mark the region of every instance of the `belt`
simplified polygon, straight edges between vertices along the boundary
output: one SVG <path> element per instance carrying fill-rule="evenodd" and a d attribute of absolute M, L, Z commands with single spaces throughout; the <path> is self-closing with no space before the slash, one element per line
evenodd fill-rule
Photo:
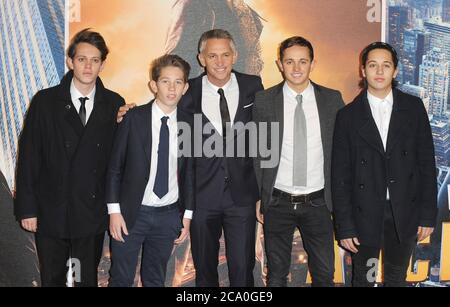
<path fill-rule="evenodd" d="M 174 209 L 178 207 L 178 201 L 174 203 L 169 205 L 157 207 L 155 206 L 142 205 L 142 209 L 149 211 L 153 211 L 160 212 L 169 211 Z"/>
<path fill-rule="evenodd" d="M 282 191 L 275 188 L 274 189 L 272 195 L 288 201 L 289 202 L 293 204 L 306 204 L 310 202 L 312 200 L 319 198 L 323 198 L 324 194 L 324 189 L 307 194 L 295 195 L 285 192 Z"/>

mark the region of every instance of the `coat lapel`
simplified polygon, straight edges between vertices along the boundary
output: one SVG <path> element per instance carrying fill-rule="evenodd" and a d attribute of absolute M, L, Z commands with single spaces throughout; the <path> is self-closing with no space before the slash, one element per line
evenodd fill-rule
<path fill-rule="evenodd" d="M 358 132 L 363 139 L 371 146 L 383 155 L 385 154 L 384 147 L 377 127 L 372 115 L 367 97 L 367 92 L 365 91 L 361 95 L 359 100 L 358 113 L 358 124 L 357 128 Z"/>
<path fill-rule="evenodd" d="M 398 91 L 394 90 L 393 97 L 394 98 L 393 105 L 392 113 L 389 126 L 386 150 L 387 154 L 391 153 L 395 146 L 401 138 L 402 132 L 404 127 L 407 127 L 409 123 L 408 114 L 407 109 L 408 111 L 407 105 L 399 98 Z"/>

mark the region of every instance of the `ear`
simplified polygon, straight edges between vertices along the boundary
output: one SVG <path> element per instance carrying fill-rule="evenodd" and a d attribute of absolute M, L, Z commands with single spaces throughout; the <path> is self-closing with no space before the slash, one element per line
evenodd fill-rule
<path fill-rule="evenodd" d="M 186 93 L 189 88 L 189 84 L 190 83 L 186 82 L 183 90 L 183 95 Z"/>
<path fill-rule="evenodd" d="M 284 72 L 283 65 L 282 67 L 282 63 L 279 59 L 277 60 L 276 61 L 276 65 L 277 65 L 280 72 Z"/>
<path fill-rule="evenodd" d="M 236 64 L 238 57 L 238 52 L 237 49 L 234 53 L 233 58 L 233 65 Z"/>
<path fill-rule="evenodd" d="M 311 62 L 311 66 L 310 73 L 314 71 L 317 61 L 316 63 L 316 59 L 315 59 Z"/>
<path fill-rule="evenodd" d="M 202 67 L 206 67 L 206 60 L 203 54 L 204 53 L 199 53 L 198 55 L 198 59 Z"/>
<path fill-rule="evenodd" d="M 398 66 L 395 70 L 393 77 L 395 79 L 397 76 L 399 72 L 398 68 Z"/>
<path fill-rule="evenodd" d="M 157 84 L 154 80 L 151 80 L 148 84 L 148 86 L 151 92 L 156 96 L 156 95 L 158 91 Z"/>
<path fill-rule="evenodd" d="M 66 63 L 67 67 L 71 70 L 75 69 L 74 68 L 73 66 L 73 62 L 72 58 L 68 57 L 67 56 Z"/>
<path fill-rule="evenodd" d="M 363 77 L 366 78 L 367 78 L 366 75 L 364 66 L 361 66 L 361 72 Z"/>
<path fill-rule="evenodd" d="M 99 70 L 99 73 L 102 72 L 105 67 L 106 61 L 106 59 L 104 62 L 103 60 Z"/>

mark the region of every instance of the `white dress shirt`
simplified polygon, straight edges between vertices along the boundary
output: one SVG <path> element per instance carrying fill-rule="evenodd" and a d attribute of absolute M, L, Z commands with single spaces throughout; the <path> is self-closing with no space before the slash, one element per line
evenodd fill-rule
<path fill-rule="evenodd" d="M 367 96 L 373 118 L 375 122 L 383 144 L 384 150 L 386 150 L 386 147 L 391 116 L 393 107 L 393 94 L 392 89 L 389 94 L 383 99 L 376 97 L 369 92 L 367 92 Z M 389 199 L 389 188 L 387 191 L 387 199 Z"/>
<path fill-rule="evenodd" d="M 214 85 L 208 80 L 207 76 L 204 76 L 202 80 L 202 110 L 204 114 L 209 120 L 212 124 L 217 132 L 221 135 L 222 133 L 222 122 L 220 110 L 220 95 L 217 93 L 220 88 Z M 231 123 L 233 123 L 237 112 L 239 101 L 239 88 L 238 83 L 236 77 L 233 72 L 230 79 L 222 88 L 226 97 L 230 116 Z"/>
<path fill-rule="evenodd" d="M 171 114 L 165 114 L 158 105 L 159 104 L 155 101 L 152 106 L 152 139 L 151 164 L 149 178 L 142 201 L 142 205 L 154 207 L 163 207 L 174 203 L 179 199 L 178 176 L 178 134 L 177 113 L 176 108 Z M 158 152 L 161 124 L 161 118 L 166 116 L 169 117 L 167 123 L 169 130 L 169 178 L 168 193 L 160 199 L 153 191 L 155 182 L 158 164 Z M 108 204 L 108 214 L 121 213 L 119 204 Z M 192 219 L 193 210 L 186 210 L 184 217 L 187 218 Z"/>
<path fill-rule="evenodd" d="M 283 139 L 279 167 L 275 184 L 275 188 L 294 195 L 307 194 L 323 189 L 325 180 L 324 175 L 324 161 L 320 122 L 316 99 L 313 86 L 310 82 L 307 88 L 301 93 L 297 93 L 285 83 L 283 88 L 284 106 L 284 118 Z M 298 103 L 295 97 L 299 94 L 303 95 L 303 109 L 305 114 L 307 130 L 307 186 L 293 186 L 293 165 L 294 143 L 294 124 L 295 110 Z"/>
<path fill-rule="evenodd" d="M 90 93 L 86 96 L 81 93 L 75 86 L 75 85 L 72 79 L 70 89 L 71 99 L 77 113 L 79 114 L 80 109 L 81 105 L 79 98 L 83 98 L 85 97 L 90 98 L 85 102 L 86 114 L 86 124 L 87 124 L 94 107 L 94 102 L 96 90 L 96 86 L 94 86 L 94 87 Z"/>

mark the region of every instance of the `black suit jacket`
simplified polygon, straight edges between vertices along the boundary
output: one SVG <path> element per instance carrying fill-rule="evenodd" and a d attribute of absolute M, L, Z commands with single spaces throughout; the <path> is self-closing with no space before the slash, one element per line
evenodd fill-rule
<path fill-rule="evenodd" d="M 138 210 L 141 205 L 150 174 L 152 145 L 152 102 L 145 105 L 137 107 L 129 111 L 124 118 L 117 131 L 112 152 L 107 175 L 106 194 L 107 203 L 120 203 L 121 212 L 127 225 L 128 229 L 131 229 L 136 221 Z M 180 210 L 186 209 L 190 210 L 194 210 L 194 181 L 193 166 L 194 160 L 190 157 L 182 156 L 178 158 L 178 174 L 179 202 Z M 193 119 L 192 115 L 178 108 L 177 111 L 177 121 L 186 123 L 192 127 Z"/>
<path fill-rule="evenodd" d="M 386 148 L 384 149 L 381 138 L 371 112 L 367 96 L 367 91 L 363 91 L 353 102 L 340 111 L 337 115 L 333 146 L 332 167 L 332 189 L 337 239 L 357 237 L 362 244 L 379 247 L 381 243 L 387 187 L 390 195 L 396 229 L 401 240 L 416 234 L 418 226 L 434 227 L 437 210 L 437 191 L 434 149 L 432 136 L 427 114 L 421 99 L 394 89 L 394 98 Z"/>
<path fill-rule="evenodd" d="M 19 144 L 19 153 L 17 165 L 15 215 L 18 220 L 33 217 L 38 217 L 38 232 L 45 235 L 60 238 L 80 238 L 104 232 L 107 227 L 107 214 L 104 195 L 105 175 L 116 127 L 116 117 L 118 108 L 125 103 L 121 96 L 105 88 L 98 77 L 97 81 L 94 107 L 86 127 L 83 127 L 77 111 L 71 101 L 70 88 L 73 72 L 69 71 L 58 86 L 39 91 L 32 100 L 25 121 Z"/>
<path fill-rule="evenodd" d="M 231 191 L 232 198 L 236 205 L 245 206 L 254 205 L 259 198 L 259 194 L 253 164 L 253 160 L 249 154 L 250 134 L 242 129 L 235 132 L 234 139 L 234 145 L 236 150 L 238 139 L 241 144 L 245 144 L 245 152 L 243 157 L 234 157 L 226 158 L 214 156 L 215 157 L 207 157 L 203 154 L 199 157 L 196 156 L 195 179 L 196 177 L 196 206 L 199 208 L 209 208 L 218 204 L 217 200 L 222 196 L 227 181 Z M 238 122 L 245 124 L 252 121 L 252 111 L 255 93 L 263 89 L 261 78 L 257 76 L 250 75 L 234 72 L 236 76 L 239 88 L 239 100 L 238 109 L 234 121 L 234 125 Z M 180 103 L 180 107 L 192 113 L 199 114 L 202 126 L 210 122 L 202 112 L 202 83 L 204 74 L 189 81 L 190 88 Z M 228 179 L 224 181 L 223 168 L 227 168 Z M 203 144 L 215 131 L 208 135 L 203 135 Z"/>

